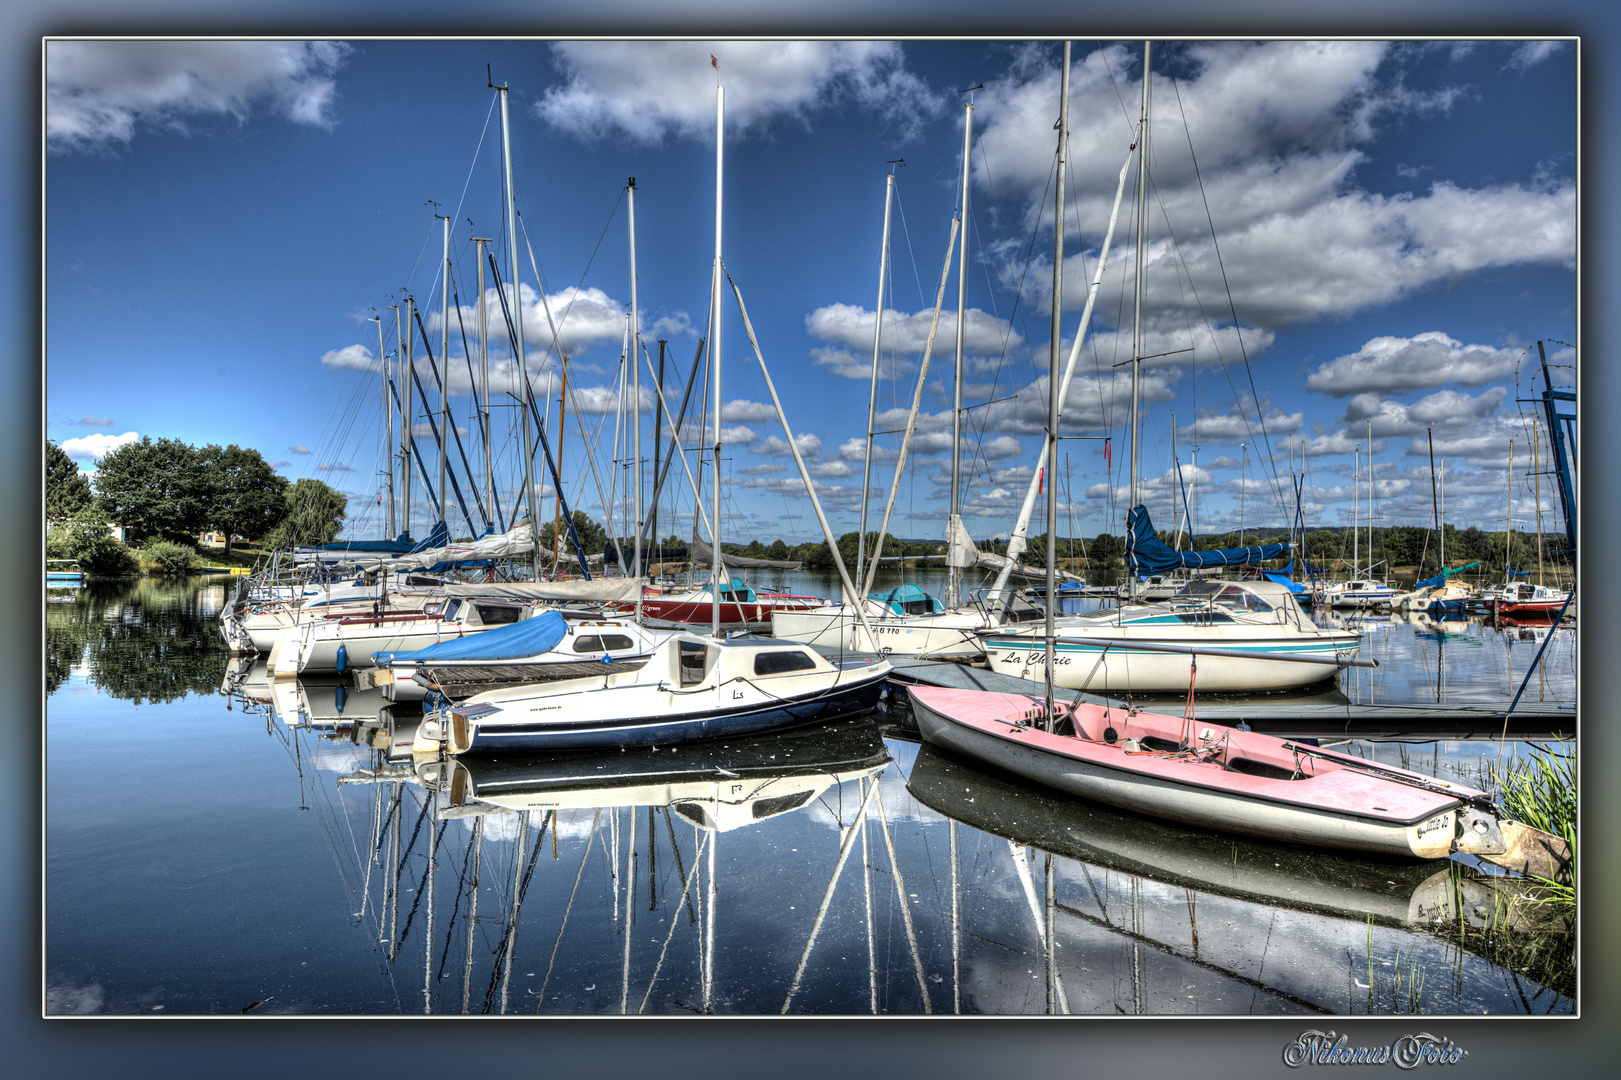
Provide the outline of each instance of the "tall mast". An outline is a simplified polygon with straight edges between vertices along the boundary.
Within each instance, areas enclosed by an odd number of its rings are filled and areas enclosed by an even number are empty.
[[[1533,417],[1533,434],[1532,447],[1535,505],[1535,518],[1537,534],[1538,585],[1543,586],[1543,559],[1542,520],[1540,490],[1540,437],[1539,422]]]
[[[1353,481],[1352,485],[1353,503],[1353,557],[1350,577],[1354,578],[1358,576],[1360,525],[1358,514],[1359,484],[1360,480],[1359,459],[1360,448],[1353,448]]]
[[[389,396],[389,365],[384,349],[382,318],[379,314],[372,320],[378,324],[379,342],[378,358],[380,371],[384,429],[385,465],[387,499],[386,510],[386,538],[391,539],[395,536],[395,495],[393,471],[391,463],[393,442],[393,412]]]
[[[1173,548],[1180,552],[1181,534],[1181,518],[1182,508],[1180,496],[1182,480],[1176,448],[1176,422],[1175,413],[1171,412],[1171,438],[1172,460],[1175,477],[1173,495],[1173,520],[1175,532]]]
[[[480,372],[482,405],[486,506],[495,514],[492,445],[490,426],[489,384],[488,377],[488,337],[487,310],[485,300],[485,248],[488,238],[474,238],[477,245],[478,274],[477,279],[478,313],[478,327],[480,354]]]
[[[414,454],[414,388],[415,384],[414,359],[414,336],[411,331],[414,303],[412,297],[406,296],[403,309],[404,327],[403,374],[402,380],[404,384],[402,470],[405,488],[404,531],[409,534],[411,513],[412,461]]]
[[[1057,603],[1056,566],[1057,448],[1060,414],[1060,344],[1065,226],[1065,197],[1071,43],[1065,40],[1063,47],[1058,147],[1057,151],[1053,291],[1051,304],[1046,471],[1047,496],[1046,515],[1046,573],[1044,695],[1046,724],[1048,732],[1056,729],[1053,696],[1054,657],[1056,652],[1055,613]]]
[[[1245,546],[1245,519],[1247,476],[1247,443],[1242,445],[1241,450],[1242,454],[1240,496],[1240,521],[1239,544],[1240,548]]]
[[[894,171],[886,174],[886,192],[877,299],[875,307],[875,326],[869,397],[869,410],[866,439],[855,581],[862,581],[866,557],[866,540],[869,504],[869,489],[872,461],[877,392],[878,388],[884,289],[886,279],[889,248],[892,197],[895,179]],[[850,602],[861,603],[860,596]]]
[[[661,489],[662,463],[662,428],[664,424],[664,411],[663,388],[667,340],[660,338],[655,401],[655,443],[653,459],[653,498],[650,510],[650,531],[654,554],[651,560],[656,563],[661,560],[663,554],[658,533],[658,494]]]
[[[632,379],[631,413],[634,426],[632,449],[634,479],[635,531],[632,574],[639,582],[642,575],[642,533],[645,520],[642,493],[642,459],[640,447],[641,424],[640,419],[640,335],[637,281],[635,216],[635,177],[630,177],[627,182],[628,202],[631,311],[630,356]],[[638,584],[636,604],[636,621],[641,619],[642,593]]]
[[[965,305],[966,259],[969,206],[969,184],[974,106],[971,100],[965,104],[960,214],[958,285],[953,402],[953,442],[949,512],[947,536],[948,548],[960,529],[960,454],[965,333]],[[960,568],[950,566],[948,559],[947,608],[955,608],[961,602]]]
[[[717,84],[716,92],[715,251],[712,274],[711,376],[713,403],[713,444],[711,536],[713,552],[711,582],[712,604],[712,636],[720,637],[720,595],[723,571],[720,524],[721,506],[721,385],[723,304],[722,277],[724,130],[724,86]]]
[[[1374,479],[1375,471],[1370,418],[1367,422],[1367,437],[1369,456],[1368,482],[1369,486],[1368,514],[1369,554],[1368,575],[1370,579],[1374,577],[1374,534],[1375,494]]]
[[[1512,542],[1512,506],[1514,441],[1512,437],[1510,443],[1508,471],[1508,482],[1505,541],[1505,582],[1512,582],[1512,564],[1511,560]]]
[[[448,490],[447,486],[449,427],[449,414],[450,366],[448,352],[450,253],[450,217],[435,214],[443,221],[442,234],[442,291],[441,314],[442,327],[440,356],[443,378],[440,388],[440,416],[439,431],[440,455],[438,488],[443,516],[448,518]]]
[[[1140,124],[1138,139],[1138,193],[1134,299],[1134,320],[1130,432],[1128,521],[1138,503],[1138,457],[1139,453],[1138,420],[1143,342],[1142,318],[1146,221],[1150,94],[1151,78],[1151,42],[1144,41]],[[1128,597],[1136,595],[1136,574],[1128,576]]]
[[[501,109],[503,161],[512,298],[511,308],[516,348],[515,361],[519,381],[520,411],[522,418],[522,454],[526,509],[531,531],[531,571],[536,579],[539,575],[539,525],[532,471],[532,451],[533,441],[528,403],[529,391],[519,280],[520,262],[518,251],[509,118],[508,87],[504,84],[495,88],[499,92]]]

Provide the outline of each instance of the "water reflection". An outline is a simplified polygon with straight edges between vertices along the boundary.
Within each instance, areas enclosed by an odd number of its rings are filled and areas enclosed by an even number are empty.
[[[1535,1013],[1571,1011],[1576,986],[1570,928],[1545,925],[1505,882],[1461,865],[1360,861],[1180,830],[1027,788],[896,737],[902,712],[711,746],[592,757],[443,759],[412,754],[417,715],[341,681],[268,680],[261,660],[226,657],[217,637],[218,586],[145,584],[90,588],[47,610],[49,718],[102,717],[90,735],[70,722],[53,731],[50,759],[47,935],[51,1010],[147,1011],[153,994],[186,1012],[683,1013]],[[1575,642],[1570,631],[1386,618],[1367,641],[1383,662],[1371,679],[1318,689],[1341,700],[1508,700],[1544,641],[1548,701],[1572,696]],[[1485,743],[1371,744],[1377,759],[1474,783]],[[158,761],[192,793],[183,808],[150,779]],[[120,816],[142,822],[140,829],[108,828]]]
[[[216,626],[224,595],[223,586],[200,586],[182,579],[142,579],[136,582],[92,582],[68,595],[49,595],[45,611],[46,694],[52,694],[77,671],[82,671],[91,685],[115,698],[148,704],[169,703],[190,694],[211,693],[220,681],[227,660]]]

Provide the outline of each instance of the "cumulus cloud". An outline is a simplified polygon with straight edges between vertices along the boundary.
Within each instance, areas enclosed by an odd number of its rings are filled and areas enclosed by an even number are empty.
[[[726,41],[704,42],[578,42],[553,44],[553,59],[568,74],[565,83],[547,89],[535,106],[536,114],[555,127],[583,139],[601,139],[622,133],[641,143],[657,144],[669,137],[712,140],[716,81],[725,84],[729,130],[744,133],[763,128],[780,116],[807,122],[819,109],[848,104],[876,112],[908,134],[946,106],[906,67],[903,46],[893,42],[846,42]],[[710,64],[711,55],[718,60],[718,73]]]
[[[569,286],[544,298],[529,283],[522,283],[518,293],[525,351],[532,363],[546,355],[555,356],[558,345],[570,359],[606,341],[620,347],[621,355],[629,324],[628,306],[600,289]],[[486,288],[483,300],[492,348],[510,349],[510,336],[506,324],[507,313],[513,309],[511,284],[504,286],[506,303],[504,308],[501,293],[493,286]],[[478,298],[451,315],[452,339],[466,326],[471,334],[478,324]],[[424,325],[432,339],[438,337],[443,319],[438,311],[423,314]]]
[[[808,461],[816,461],[820,459],[823,448],[822,440],[815,434],[806,432],[795,436],[794,441],[804,459]],[[752,453],[790,455],[789,445],[786,440],[776,435],[771,435],[758,445],[750,448]]]
[[[294,444],[288,447],[288,452],[304,455],[311,453],[309,448],[301,444]]]
[[[1267,330],[1386,303],[1483,268],[1526,263],[1575,264],[1575,188],[1569,178],[1465,187],[1439,180],[1426,190],[1376,194],[1357,186],[1356,171],[1381,124],[1445,113],[1463,91],[1454,86],[1420,94],[1404,84],[1405,53],[1381,42],[1199,42],[1172,49],[1178,83],[1156,75],[1153,137],[1155,199],[1144,265],[1146,322],[1162,330],[1177,325],[1192,294],[1226,321]],[[1072,80],[1070,169],[1079,197],[1065,218],[1095,260],[1134,125],[1130,107],[1140,90],[1119,78],[1141,79],[1137,52],[1105,45],[1079,60]],[[1049,212],[1044,197],[1052,162],[1057,91],[1056,48],[1039,47],[980,95],[981,151],[974,154],[976,184],[989,191],[984,159],[995,163],[995,191],[1024,200],[1027,226]],[[1133,247],[1122,242],[1111,255],[1102,296],[1124,295],[1135,275]],[[1078,303],[1090,279],[1066,266],[1066,304]],[[1009,267],[1022,262],[1011,247],[995,254]],[[1221,253],[1210,243],[1210,208]]]
[[[813,362],[847,378],[870,379],[872,364],[871,354],[875,319],[874,313],[857,305],[837,303],[818,308],[805,318],[805,329],[811,336],[838,347],[813,349]],[[932,308],[911,314],[885,309],[880,374],[886,378],[916,371],[917,364],[902,361],[902,357],[921,356],[926,346],[934,312]],[[995,317],[975,307],[964,312],[964,351],[992,361],[1024,342],[1006,319]],[[935,341],[935,358],[955,348],[956,312],[942,311]]]
[[[364,344],[354,344],[338,349],[328,351],[321,356],[320,362],[323,367],[335,369],[349,369],[367,371],[378,371],[381,366],[379,358]]]
[[[140,129],[188,132],[199,119],[226,118],[242,125],[258,106],[297,123],[325,127],[332,126],[331,106],[335,95],[334,75],[351,47],[337,42],[211,41],[51,41],[46,50],[46,136],[52,151],[85,150],[130,143]]]
[[[1306,380],[1306,389],[1338,397],[1373,391],[1386,392],[1439,387],[1453,382],[1472,387],[1511,377],[1525,350],[1519,348],[1501,349],[1483,345],[1465,345],[1437,330],[1408,338],[1384,336],[1371,339],[1356,352],[1339,357],[1317,368]]]
[[[1262,439],[1263,427],[1266,433],[1274,436],[1301,428],[1305,422],[1303,412],[1285,413],[1274,406],[1264,419],[1264,424],[1246,410],[1234,410],[1223,414],[1200,412],[1196,421],[1178,424],[1177,438],[1200,442],[1206,441],[1239,443]]]
[[[1507,394],[1506,387],[1497,385],[1474,397],[1454,390],[1441,390],[1409,405],[1383,399],[1373,393],[1359,394],[1351,398],[1342,422],[1363,427],[1371,420],[1375,437],[1422,434],[1431,424],[1447,429],[1473,424],[1482,419],[1494,416]]]
[[[139,442],[140,438],[138,433],[131,431],[116,436],[99,433],[77,438],[66,439],[59,446],[70,458],[82,460],[98,460],[107,453],[127,444]]]

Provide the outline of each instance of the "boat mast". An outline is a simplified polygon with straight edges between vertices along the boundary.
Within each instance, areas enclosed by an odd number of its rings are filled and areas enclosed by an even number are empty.
[[[1539,453],[1540,433],[1538,420],[1533,417],[1533,437],[1532,446],[1536,528],[1537,532],[1538,586],[1544,586],[1543,567],[1542,520],[1540,490],[1540,460]]]
[[[628,206],[631,310],[630,319],[631,409],[634,428],[632,451],[634,479],[635,529],[632,575],[638,582],[635,617],[639,624],[642,614],[642,591],[640,587],[642,572],[642,533],[645,520],[641,486],[642,460],[640,446],[641,425],[640,420],[640,335],[637,282],[635,217],[635,177],[629,177],[627,183]]]
[[[1440,543],[1438,551],[1438,565],[1441,570],[1445,571],[1444,546],[1444,529],[1441,517],[1433,445],[1433,421],[1427,429],[1427,439],[1430,461],[1430,466],[1432,482],[1432,513]]]
[[[712,554],[711,592],[712,596],[712,636],[720,638],[720,593],[723,572],[720,525],[721,503],[721,418],[722,310],[723,306],[722,277],[724,130],[724,86],[717,84],[716,95],[715,252],[712,271],[711,380],[713,403],[712,506],[711,528]]]
[[[395,536],[395,495],[393,469],[388,460],[392,455],[393,437],[393,413],[389,399],[389,365],[384,349],[382,318],[380,314],[372,320],[378,324],[379,342],[378,356],[380,369],[384,427],[385,467],[387,497],[386,512],[386,538],[391,539]]]
[[[485,249],[488,238],[474,238],[477,245],[478,274],[477,279],[478,311],[478,327],[480,350],[480,369],[483,423],[486,505],[495,513],[492,447],[490,428],[489,383],[488,378],[488,334],[487,311],[485,300],[485,273],[484,269]]]
[[[1053,283],[1050,324],[1046,474],[1047,492],[1046,515],[1046,583],[1044,665],[1044,695],[1046,728],[1050,732],[1056,729],[1053,682],[1056,647],[1055,614],[1057,603],[1056,565],[1057,453],[1060,413],[1059,368],[1065,226],[1065,197],[1071,43],[1065,40],[1063,47],[1058,145],[1057,149]],[[1051,979],[1052,961],[1049,957],[1049,983]]]
[[[1143,343],[1142,318],[1146,221],[1150,94],[1151,78],[1151,41],[1144,42],[1140,125],[1138,139],[1138,154],[1139,158],[1133,342],[1131,394],[1128,521],[1138,502],[1138,487],[1137,483],[1139,446],[1138,421]],[[1128,598],[1136,595],[1136,573],[1128,574]]]
[[[1375,491],[1374,482],[1375,470],[1370,418],[1367,422],[1367,438],[1369,454],[1369,470],[1368,474],[1369,494],[1369,511],[1368,520],[1369,542],[1369,556],[1368,575],[1369,579],[1374,579],[1374,539]]]
[[[402,467],[405,489],[405,499],[403,519],[403,532],[410,534],[412,472],[411,468],[414,445],[414,401],[413,392],[415,383],[414,360],[414,338],[408,328],[411,324],[414,302],[408,295],[404,301],[403,316],[404,320],[403,381],[404,385]]]
[[[442,327],[440,357],[443,375],[443,381],[440,387],[440,414],[439,433],[440,455],[438,488],[443,516],[448,517],[448,493],[447,482],[448,460],[448,443],[450,438],[449,417],[450,366],[448,352],[449,301],[450,258],[450,217],[435,214],[442,222],[442,291],[441,314]]]
[[[1360,525],[1358,514],[1359,482],[1360,478],[1359,461],[1360,448],[1353,448],[1353,481],[1352,485],[1353,503],[1353,557],[1350,577],[1354,578],[1358,577]]]
[[[960,212],[957,319],[956,324],[953,402],[953,443],[950,498],[947,535],[948,555],[952,542],[961,530],[960,513],[960,488],[962,397],[965,337],[965,303],[966,261],[969,203],[969,185],[974,107],[971,99],[965,106]],[[948,557],[948,577],[945,602],[947,608],[956,608],[961,602],[960,568],[951,565]]]
[[[522,451],[526,510],[530,526],[531,560],[532,577],[538,580],[540,563],[538,510],[535,504],[535,488],[532,472],[532,440],[528,405],[529,392],[519,279],[520,263],[517,240],[515,201],[513,186],[508,94],[507,84],[495,88],[500,96],[504,179],[511,272],[512,306],[511,311],[516,349],[515,362],[520,385],[522,424]]]
[[[862,487],[862,494],[855,580],[861,581],[866,560],[866,540],[869,504],[869,489],[872,461],[877,392],[878,388],[884,289],[888,265],[892,197],[895,180],[893,168],[886,175],[886,193],[880,261],[877,303],[875,307],[875,326],[869,397],[869,408]],[[861,603],[859,596],[850,602]]]

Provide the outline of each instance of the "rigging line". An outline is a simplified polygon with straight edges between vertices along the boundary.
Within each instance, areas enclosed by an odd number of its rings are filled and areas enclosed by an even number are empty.
[[[554,966],[556,957],[588,859],[600,825],[601,808],[595,808],[591,832],[587,838],[583,851],[582,858],[556,938],[547,970],[541,989],[537,996],[535,1012],[538,1013],[545,1000],[545,995]],[[554,824],[553,833],[555,838],[556,829]],[[551,817],[557,816],[555,809]]]
[[[601,245],[617,213],[618,206],[624,198],[625,189],[622,188],[606,221],[602,232],[575,286],[575,295],[571,298],[557,321],[559,326],[566,322],[567,317],[600,250]],[[541,289],[545,290],[545,283],[539,270],[527,229],[527,222],[522,212],[518,211],[517,217],[536,277]],[[560,338],[554,336],[554,342],[557,346],[561,357]],[[546,354],[542,354],[543,360]]]
[[[464,184],[452,220],[460,219],[472,178],[477,166],[479,155],[484,141],[487,136],[490,124],[495,110],[499,95],[492,95],[490,106],[474,152]]]
[[[638,1015],[643,1013],[659,975],[675,930],[680,923],[672,912],[668,931],[646,991],[637,1010]],[[690,888],[692,877],[698,870],[704,847],[710,837],[706,834],[700,838],[694,853],[694,865],[690,871],[682,871],[682,890],[689,912],[689,925],[692,921],[691,909],[692,905],[691,892]],[[677,852],[679,870],[679,849],[676,844],[672,826],[670,834],[671,845]],[[667,814],[665,823],[670,824]]]
[[[915,260],[915,255],[904,215],[904,209],[901,203],[899,192],[899,184],[897,179],[896,192],[897,207],[900,211],[903,235],[905,237],[908,254],[914,270],[914,276],[917,280],[920,304],[924,302],[921,281]]]
[[[1207,196],[1191,138],[1191,131],[1187,123],[1180,96],[1179,84],[1169,63],[1170,56],[1167,52],[1167,67],[1178,103],[1179,111],[1183,111],[1183,125],[1194,169],[1212,238],[1212,242],[1232,315],[1234,331],[1243,359],[1267,452],[1268,462],[1272,469],[1274,492],[1281,507],[1282,503],[1281,491],[1277,484],[1276,467],[1270,442],[1254,381],[1253,373],[1243,340],[1241,327],[1216,236]]]

